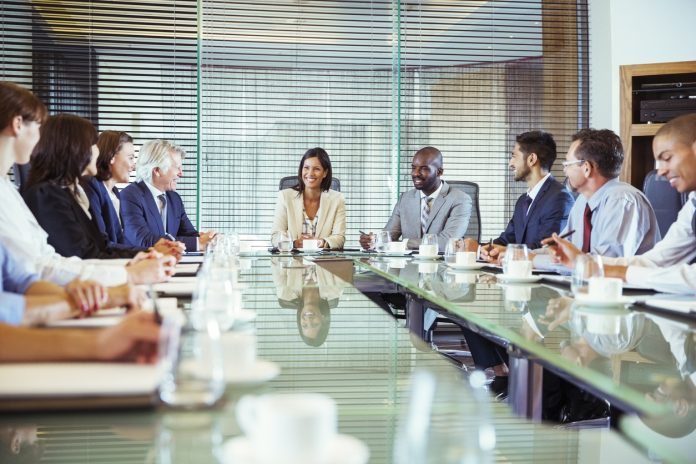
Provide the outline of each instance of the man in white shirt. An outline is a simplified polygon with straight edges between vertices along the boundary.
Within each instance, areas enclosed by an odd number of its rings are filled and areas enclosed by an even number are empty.
[[[680,192],[692,192],[679,214],[677,220],[670,228],[664,238],[651,250],[641,255],[626,259],[605,259],[605,275],[609,277],[618,277],[632,284],[651,287],[661,291],[684,293],[696,293],[696,264],[690,264],[696,257],[696,235],[694,229],[696,225],[696,186],[696,113],[676,118],[668,122],[658,131],[653,140],[653,150],[659,175],[666,177],[672,186]],[[573,266],[576,256],[582,252],[571,243],[554,235],[553,240],[559,245],[550,247],[552,252],[560,262],[569,267]]]
[[[94,280],[104,285],[119,285],[127,282],[136,283],[148,283],[162,281],[172,274],[175,261],[173,257],[160,257],[158,253],[143,254],[126,264],[99,260],[83,260],[76,257],[66,258],[58,254],[47,240],[47,233],[42,229],[8,177],[8,172],[13,163],[28,164],[30,155],[39,138],[39,128],[47,112],[42,102],[28,90],[11,83],[0,82],[0,199],[0,241],[9,252],[43,280],[48,280],[59,285],[64,285],[76,278]]]

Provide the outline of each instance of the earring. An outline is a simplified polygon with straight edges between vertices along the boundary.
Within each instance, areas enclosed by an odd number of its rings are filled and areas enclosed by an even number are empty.
[[[110,164],[114,164],[115,160],[115,158],[112,158],[110,162]]]

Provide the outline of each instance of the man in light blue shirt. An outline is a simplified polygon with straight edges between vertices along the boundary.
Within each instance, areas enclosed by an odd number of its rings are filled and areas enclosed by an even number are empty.
[[[0,322],[4,322],[13,325],[18,325],[23,321],[26,302],[24,295],[31,286],[39,280],[38,275],[28,272],[21,264],[8,254],[4,246],[0,245],[0,267],[1,271],[0,288]]]
[[[574,230],[571,240],[581,250],[611,257],[629,257],[649,251],[661,238],[654,211],[644,194],[632,186],[618,180],[624,156],[621,142],[618,136],[610,130],[583,129],[574,135],[563,165],[570,187],[580,193],[572,209],[564,232]]]

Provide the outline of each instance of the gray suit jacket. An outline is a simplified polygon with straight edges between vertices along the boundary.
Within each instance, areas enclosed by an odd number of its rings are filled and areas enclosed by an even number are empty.
[[[460,190],[451,188],[444,180],[441,192],[431,207],[430,215],[425,232],[437,234],[439,250],[443,252],[449,238],[462,238],[467,230],[472,208],[472,200],[467,194]],[[402,194],[385,228],[390,231],[392,240],[397,240],[402,237],[409,239],[408,248],[414,249],[419,247],[422,236],[420,219],[421,209],[421,198],[420,191],[413,189]]]

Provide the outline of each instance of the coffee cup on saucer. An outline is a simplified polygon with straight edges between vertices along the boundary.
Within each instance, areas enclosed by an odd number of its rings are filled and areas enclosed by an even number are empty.
[[[476,264],[476,252],[464,251],[457,251],[455,257],[455,264],[461,266],[471,266]]]
[[[532,276],[532,261],[511,261],[507,263],[507,265],[504,274],[507,276],[515,278],[527,278]]]
[[[407,242],[406,240],[404,241],[392,241],[388,242],[387,249],[390,252],[405,252],[406,250]]]
[[[328,464],[330,456],[330,446],[337,436],[337,409],[334,400],[323,394],[301,393],[281,394],[277,393],[260,396],[248,396],[242,397],[236,407],[236,415],[238,423],[250,442],[257,462],[263,464],[274,464],[282,462],[288,464]]]
[[[318,250],[320,241],[315,239],[304,239],[303,242],[303,249],[306,250]]]
[[[588,281],[588,297],[593,301],[616,302],[620,300],[622,295],[623,282],[620,278],[604,277],[591,277]]]

